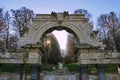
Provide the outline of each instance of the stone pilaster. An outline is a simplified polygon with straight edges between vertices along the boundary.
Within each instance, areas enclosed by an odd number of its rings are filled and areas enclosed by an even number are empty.
[[[40,66],[41,65],[36,64],[32,64],[31,67],[31,79],[29,80],[41,80],[39,78]]]
[[[26,80],[26,75],[24,71],[23,73],[22,80]]]
[[[15,74],[19,74],[20,76],[20,80],[24,80],[24,79],[23,76],[24,78],[23,73],[24,71],[23,70],[24,64],[14,64],[14,72]],[[24,74],[25,74],[25,73],[24,72]]]
[[[106,80],[105,73],[105,65],[103,64],[99,64],[97,65],[98,71],[98,76],[99,80]]]
[[[40,80],[44,80],[45,73],[44,75],[44,73],[40,73]]]
[[[21,73],[20,75],[21,71],[21,65],[19,64],[14,64],[14,79],[17,80],[22,80],[21,77]]]
[[[79,68],[80,77],[79,75],[80,80],[89,80],[88,73],[88,65],[86,64],[81,64],[83,65],[79,65],[78,70]]]

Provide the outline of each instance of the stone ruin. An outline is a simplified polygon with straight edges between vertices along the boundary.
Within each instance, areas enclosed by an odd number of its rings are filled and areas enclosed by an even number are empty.
[[[29,64],[31,67],[31,72],[32,70],[31,76],[31,80],[38,80],[39,78],[39,74],[41,71],[40,67],[42,64],[41,60],[42,56],[42,55],[45,52],[43,46],[42,46],[44,38],[45,38],[46,34],[51,32],[54,30],[65,30],[70,33],[74,35],[75,39],[75,47],[74,51],[75,53],[78,57],[78,61],[79,69],[78,67],[79,77],[80,75],[79,79],[82,80],[88,80],[88,69],[89,65],[94,65],[95,63],[98,70],[98,72],[99,80],[105,80],[105,72],[104,70],[106,65],[112,64],[117,66],[118,65],[120,64],[120,53],[116,52],[113,52],[105,51],[103,44],[101,44],[97,38],[97,32],[95,31],[93,31],[93,25],[90,24],[88,19],[87,18],[86,19],[84,14],[70,14],[65,12],[61,13],[62,12],[55,13],[57,12],[53,12],[50,14],[36,14],[36,16],[33,20],[32,24],[29,25],[29,30],[28,32],[24,34],[24,36],[19,38],[18,43],[18,48],[15,50],[8,50],[5,52],[0,52],[0,62],[1,66],[4,64],[14,64],[15,69],[15,73],[19,73],[24,72],[20,70],[25,64]],[[66,70],[59,69],[57,73],[62,74],[66,73],[64,71]],[[21,74],[20,76],[22,76]]]

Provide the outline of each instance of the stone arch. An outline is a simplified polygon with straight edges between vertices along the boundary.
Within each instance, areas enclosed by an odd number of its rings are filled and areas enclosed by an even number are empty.
[[[79,42],[80,43],[84,41],[84,35],[83,37],[82,32],[80,28],[72,23],[68,22],[64,22],[61,24],[59,24],[55,22],[46,22],[46,23],[42,25],[37,29],[34,39],[34,43],[36,43],[38,40],[39,42],[39,40],[47,30],[48,30],[55,27],[63,27],[69,29],[75,33],[78,38]]]

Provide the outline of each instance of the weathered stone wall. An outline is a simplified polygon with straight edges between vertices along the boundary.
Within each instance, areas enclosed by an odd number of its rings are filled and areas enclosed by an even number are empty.
[[[4,52],[0,52],[0,63],[2,64],[13,63],[11,64],[15,63],[20,64],[22,63],[27,64],[25,63],[35,64],[36,63],[41,64],[41,53],[40,53],[36,50],[37,51],[31,50],[18,50],[16,51],[10,51]]]
[[[88,49],[84,50],[81,49],[79,53],[78,59],[78,63],[81,64],[120,64],[120,58],[119,60],[120,56],[120,53],[118,52],[108,52],[106,53],[105,51],[95,50],[88,50],[90,49],[86,50]]]

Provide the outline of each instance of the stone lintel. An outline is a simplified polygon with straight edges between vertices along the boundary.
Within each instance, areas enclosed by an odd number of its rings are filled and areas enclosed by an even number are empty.
[[[96,52],[94,51],[90,52],[83,50],[85,51],[81,51],[79,54],[78,61],[79,64],[103,64],[101,63],[106,64],[120,64],[120,54],[118,53],[112,53],[108,52],[110,53],[107,53],[103,52],[105,53],[101,52]]]
[[[77,63],[82,64],[120,64],[120,59],[113,59],[115,60],[109,59],[89,59],[87,60],[82,60]]]
[[[55,21],[60,20],[67,21],[65,20],[70,21],[83,21],[88,22],[89,20],[87,17],[86,19],[84,14],[68,14],[64,15],[64,13],[54,13],[57,15],[47,14],[36,14],[36,18],[33,19],[33,23],[35,21]]]

